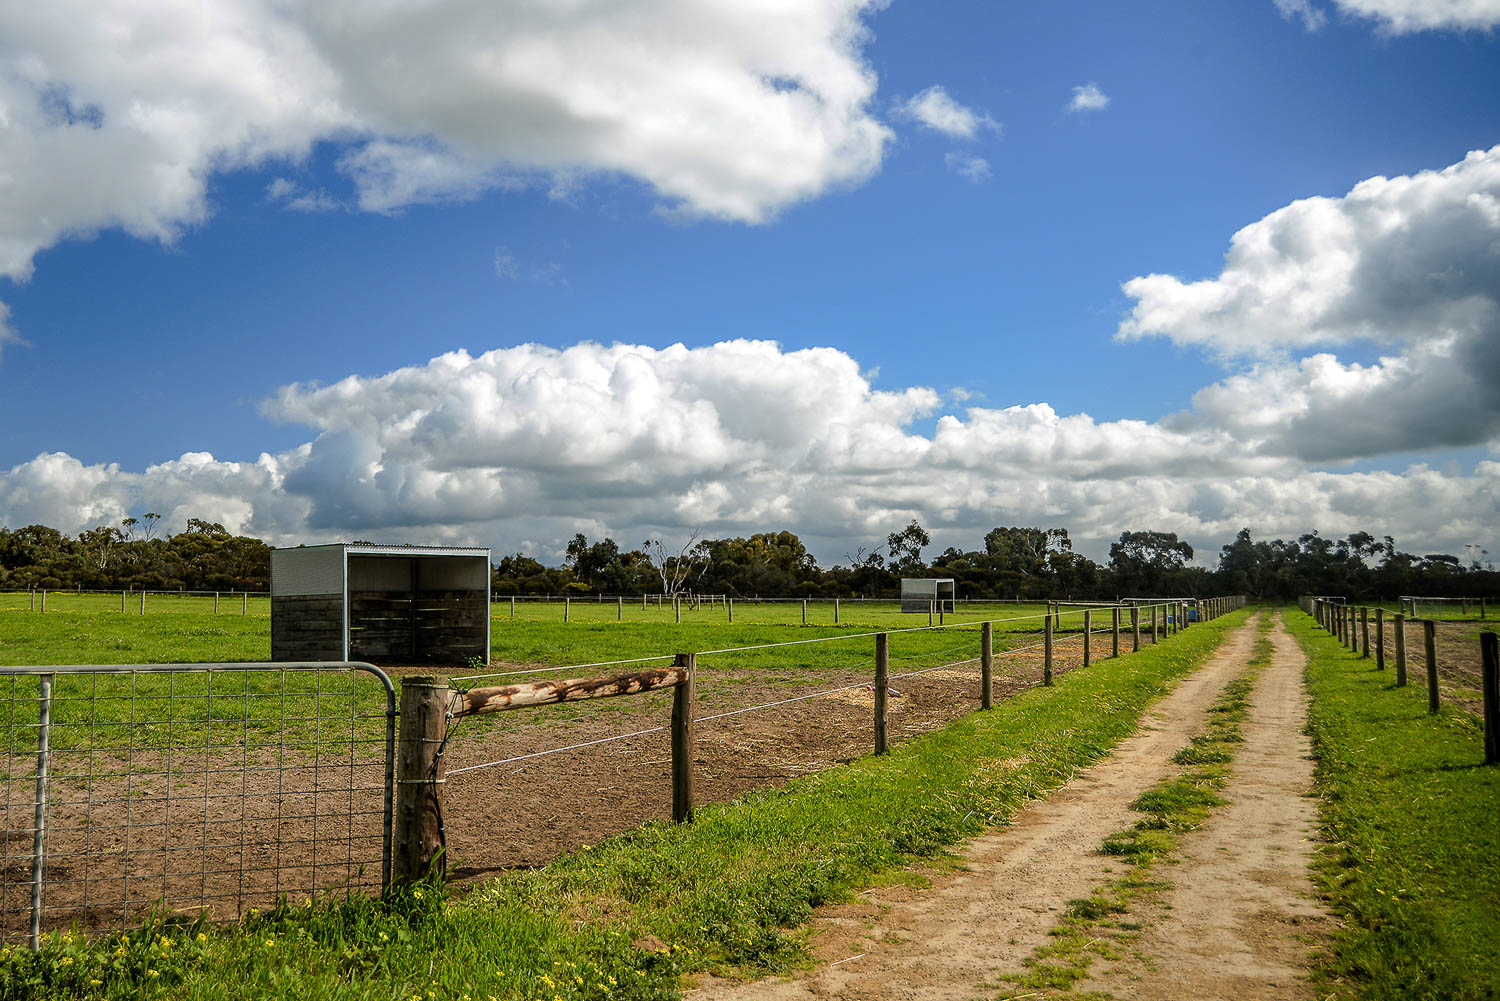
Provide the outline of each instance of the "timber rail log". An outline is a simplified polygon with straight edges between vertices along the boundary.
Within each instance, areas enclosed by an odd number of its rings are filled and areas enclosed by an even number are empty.
[[[674,666],[605,678],[556,680],[484,687],[454,692],[452,714],[454,718],[519,708],[598,698],[639,694],[660,688],[682,686],[691,679],[690,668],[683,666]]]

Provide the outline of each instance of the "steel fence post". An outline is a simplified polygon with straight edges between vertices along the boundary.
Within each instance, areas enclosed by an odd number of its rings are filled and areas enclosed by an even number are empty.
[[[35,788],[29,939],[30,949],[39,948],[46,835],[46,792],[50,746],[51,706],[54,675],[40,675],[38,742]]]

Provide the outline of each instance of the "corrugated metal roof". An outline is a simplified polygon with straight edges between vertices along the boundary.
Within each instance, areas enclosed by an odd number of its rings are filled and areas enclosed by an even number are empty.
[[[373,555],[452,555],[489,557],[492,551],[489,547],[470,547],[408,544],[331,543],[314,546],[279,547],[284,550],[328,550],[341,548],[352,554]]]

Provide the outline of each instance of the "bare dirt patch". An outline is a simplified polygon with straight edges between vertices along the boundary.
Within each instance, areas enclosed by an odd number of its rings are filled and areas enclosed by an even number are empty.
[[[871,999],[967,999],[997,990],[996,973],[1017,968],[1041,943],[1070,900],[1083,897],[1109,876],[1112,860],[1097,851],[1104,838],[1134,821],[1128,804],[1172,770],[1169,759],[1202,725],[1203,715],[1226,683],[1243,671],[1253,645],[1254,629],[1248,625],[1231,634],[1213,658],[1153,707],[1138,733],[1122,743],[1110,758],[1080,774],[1054,795],[1027,808],[1012,825],[976,839],[964,850],[960,872],[936,868],[922,874],[926,886],[888,886],[864,891],[858,901],[824,909],[811,924],[813,953],[823,966],[793,979],[745,984],[711,979],[692,995],[698,999],[787,999],[823,997]]]
[[[135,922],[164,898],[168,913],[228,920],[287,894],[295,898],[346,887],[379,892],[383,767],[375,747],[360,746],[357,764],[344,749],[233,746],[126,754],[109,749],[75,750],[53,765],[44,885],[44,927],[113,928]],[[530,867],[671,813],[669,733],[670,694],[522,710],[457,723],[445,756],[448,771],[514,757],[521,759],[449,778],[445,815],[450,879],[462,885],[511,868]],[[849,690],[768,709],[699,722],[693,763],[698,803],[721,802],[870,752],[873,738],[873,694],[854,674],[769,677],[717,672],[707,664],[699,675],[697,716],[713,716],[852,684]],[[24,936],[30,901],[34,781],[23,756],[13,755],[0,792],[0,940]],[[892,743],[932,732],[979,708],[978,663],[963,663],[892,681],[887,730]],[[1042,671],[1040,650],[999,653],[993,693],[1002,700],[1039,683]],[[1055,673],[1081,666],[1081,642],[1059,641]],[[639,736],[553,753],[555,749],[639,732]],[[432,673],[432,668],[392,668],[394,675]]]
[[[1477,715],[1482,713],[1480,632],[1500,630],[1500,622],[1473,620],[1456,622],[1437,621],[1434,638],[1434,652],[1441,700]],[[1406,650],[1408,685],[1425,691],[1426,680],[1425,641],[1421,624],[1408,621],[1404,626]],[[1390,674],[1391,684],[1395,683],[1396,653],[1395,628],[1388,614],[1385,620],[1385,668]],[[1377,642],[1373,619],[1370,625],[1372,643]],[[1377,659],[1372,648],[1369,662],[1373,669]]]
[[[445,816],[452,879],[464,882],[506,869],[533,866],[671,813],[669,718],[670,694],[611,701],[569,720],[568,710],[551,707],[502,714],[484,731],[460,722],[446,758],[449,771],[649,729],[642,735],[452,775],[448,783]],[[722,683],[707,670],[699,675],[694,764],[695,797],[699,803],[723,802],[872,752],[874,690],[851,677],[828,678],[813,684]],[[888,737],[894,743],[940,729],[979,707],[979,675],[977,663],[892,680],[888,709]],[[994,698],[1005,699],[1038,684],[1042,658],[1029,651],[996,658]],[[799,697],[843,685],[853,686],[833,694],[717,719],[702,718]],[[1078,659],[1059,656],[1054,668],[1059,674],[1078,666]]]

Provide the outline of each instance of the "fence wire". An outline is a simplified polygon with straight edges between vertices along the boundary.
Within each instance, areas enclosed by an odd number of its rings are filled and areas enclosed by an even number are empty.
[[[60,928],[91,930],[131,927],[151,913],[220,920],[331,889],[378,891],[389,881],[394,691],[385,673],[367,665],[254,664],[0,668],[0,739],[3,743],[3,833],[0,837],[0,940],[35,942],[39,933]]]

